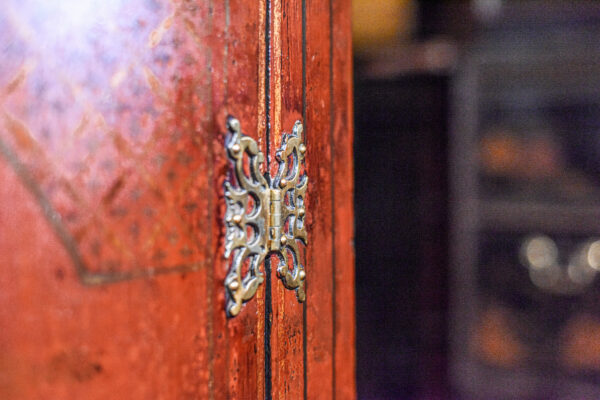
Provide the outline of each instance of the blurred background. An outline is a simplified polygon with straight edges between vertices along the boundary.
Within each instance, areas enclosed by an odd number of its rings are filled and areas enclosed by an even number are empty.
[[[357,379],[359,399],[600,399],[600,276],[600,167],[600,2],[583,2],[484,0],[445,2],[398,0],[354,0],[355,104]]]

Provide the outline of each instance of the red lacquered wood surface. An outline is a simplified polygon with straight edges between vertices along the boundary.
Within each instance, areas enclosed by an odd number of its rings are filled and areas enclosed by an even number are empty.
[[[219,15],[220,21],[214,20],[212,40],[224,40],[219,59],[213,58],[212,71],[222,70],[222,74],[213,73],[213,85],[222,89],[214,95],[215,116],[215,131],[222,130],[227,115],[233,115],[241,121],[244,133],[258,140],[262,152],[266,151],[264,126],[265,120],[265,55],[267,47],[265,40],[265,7],[264,2],[226,1],[210,3],[213,15]],[[264,315],[265,305],[264,285],[258,290],[254,301],[247,303],[244,312],[234,318],[226,319],[223,312],[224,295],[223,284],[229,265],[223,258],[222,233],[223,198],[219,195],[218,204],[219,211],[213,234],[218,239],[217,256],[220,262],[215,263],[215,272],[212,278],[214,289],[219,295],[219,303],[213,310],[215,323],[213,334],[218,345],[212,358],[221,378],[214,381],[211,395],[215,398],[264,399],[265,379]],[[213,147],[220,160],[214,165],[226,165],[222,149],[223,137]],[[215,173],[217,180],[216,192],[220,194],[227,170],[221,169]]]
[[[334,291],[335,295],[334,304],[335,316],[334,320],[335,342],[334,355],[335,387],[335,397],[341,399],[355,397],[355,349],[354,256],[353,242],[354,234],[353,185],[352,128],[353,124],[352,71],[351,11],[345,1],[332,1],[332,71],[333,93],[332,100],[334,105],[331,120],[333,131],[333,163],[334,228],[333,232],[334,242]]]
[[[307,290],[310,294],[306,304],[307,342],[307,397],[311,399],[331,399],[334,395],[334,378],[336,374],[333,368],[335,312],[333,306],[334,294],[333,269],[334,261],[332,227],[334,206],[332,168],[332,147],[333,132],[331,123],[332,103],[331,15],[330,3],[321,1],[307,0],[306,19],[311,22],[306,28],[306,107],[307,155],[312,182],[310,198],[311,211],[308,222],[311,242],[319,245],[308,247],[309,267]]]
[[[302,94],[302,28],[302,1],[293,1],[271,0],[271,28],[270,83],[270,129],[269,133],[271,166],[276,167],[275,153],[281,142],[284,131],[289,133],[297,120],[302,120],[303,99]],[[303,321],[303,305],[298,302],[295,292],[286,289],[277,277],[277,259],[273,256],[271,264],[272,290],[271,366],[272,376],[272,399],[302,399],[304,390],[303,339],[304,330]],[[272,175],[276,172],[276,168],[271,168]]]
[[[351,75],[349,2],[287,1],[278,0],[172,1],[123,0],[46,2],[6,1],[0,9],[0,353],[0,398],[15,399],[171,399],[354,398],[354,323],[352,229]],[[296,118],[304,121],[310,183],[307,197],[309,244],[306,250],[307,302],[300,305],[292,291],[284,290],[273,269],[270,284],[264,284],[236,318],[225,318],[223,281],[229,266],[223,255],[223,183],[228,166],[223,147],[226,115],[238,117],[244,133],[256,138],[264,153],[273,156],[283,131],[290,131]]]

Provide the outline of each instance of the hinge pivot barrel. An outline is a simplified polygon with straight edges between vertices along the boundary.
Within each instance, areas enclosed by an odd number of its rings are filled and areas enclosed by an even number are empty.
[[[270,251],[275,251],[280,250],[281,246],[282,212],[281,208],[282,200],[282,193],[280,189],[270,189],[270,198],[269,239],[269,247]]]

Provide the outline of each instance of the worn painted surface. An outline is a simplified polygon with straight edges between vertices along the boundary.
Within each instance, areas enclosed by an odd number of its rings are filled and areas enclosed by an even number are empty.
[[[303,99],[302,94],[302,2],[296,1],[271,0],[272,9],[270,25],[272,29],[270,67],[271,73],[270,142],[270,159],[275,161],[275,152],[281,142],[283,132],[290,132],[296,120],[302,120]],[[273,306],[271,338],[271,346],[272,395],[273,399],[299,399],[303,397],[304,379],[303,352],[303,305],[299,304],[293,291],[286,290],[277,277],[276,267],[278,262],[272,257],[272,296]],[[307,208],[311,210],[309,195],[307,195]],[[309,176],[309,191],[314,187]],[[307,267],[307,276],[315,274]],[[301,262],[307,265],[303,256]],[[312,229],[308,226],[308,233]]]
[[[333,129],[332,142],[333,168],[332,172],[333,180],[334,211],[333,232],[335,257],[334,258],[334,322],[335,342],[334,355],[335,390],[336,398],[342,399],[355,397],[355,346],[354,257],[353,237],[354,239],[353,178],[352,133],[353,126],[352,71],[351,9],[344,1],[333,1],[331,10],[333,31],[332,36],[332,53],[333,111],[330,117]]]
[[[351,120],[349,2],[243,1],[154,1],[146,0],[62,1],[10,0],[0,8],[0,364],[0,398],[14,399],[277,398],[350,398],[354,397]],[[270,289],[264,284],[238,317],[226,319],[222,283],[228,267],[222,249],[222,185],[227,166],[223,145],[226,115],[237,116],[245,133],[257,139],[263,151],[272,156],[284,130],[290,130],[295,119],[304,119],[310,181],[308,200],[309,241],[305,261],[308,278],[306,306],[298,303],[293,292],[285,290],[273,272]]]
[[[306,19],[312,22],[306,27],[306,103],[306,121],[307,131],[320,133],[307,136],[308,156],[313,188],[323,188],[311,192],[311,204],[315,210],[310,214],[311,240],[319,245],[308,247],[309,262],[312,274],[309,273],[308,290],[310,294],[306,306],[306,316],[307,324],[310,328],[307,332],[307,397],[313,399],[331,399],[335,393],[333,364],[334,340],[333,332],[335,321],[333,305],[334,296],[333,277],[333,247],[332,234],[334,201],[333,196],[332,165],[332,129],[330,117],[332,111],[331,40],[331,23],[330,4],[319,1],[307,0]]]

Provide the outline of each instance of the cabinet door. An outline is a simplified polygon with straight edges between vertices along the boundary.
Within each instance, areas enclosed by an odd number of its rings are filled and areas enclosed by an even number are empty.
[[[13,399],[173,399],[352,398],[354,394],[354,328],[352,222],[351,48],[348,1],[259,1],[67,0],[56,2],[8,0],[0,9],[0,340],[0,398]],[[230,264],[224,256],[224,212],[223,185],[229,166],[224,147],[227,115],[236,116],[246,134],[256,139],[268,162],[297,119],[302,120],[307,151],[306,168],[310,181],[306,198],[308,243],[303,254],[307,277],[307,302],[299,303],[293,292],[285,289],[268,262],[261,267],[267,276],[255,295],[235,317],[226,317],[224,280]]]

